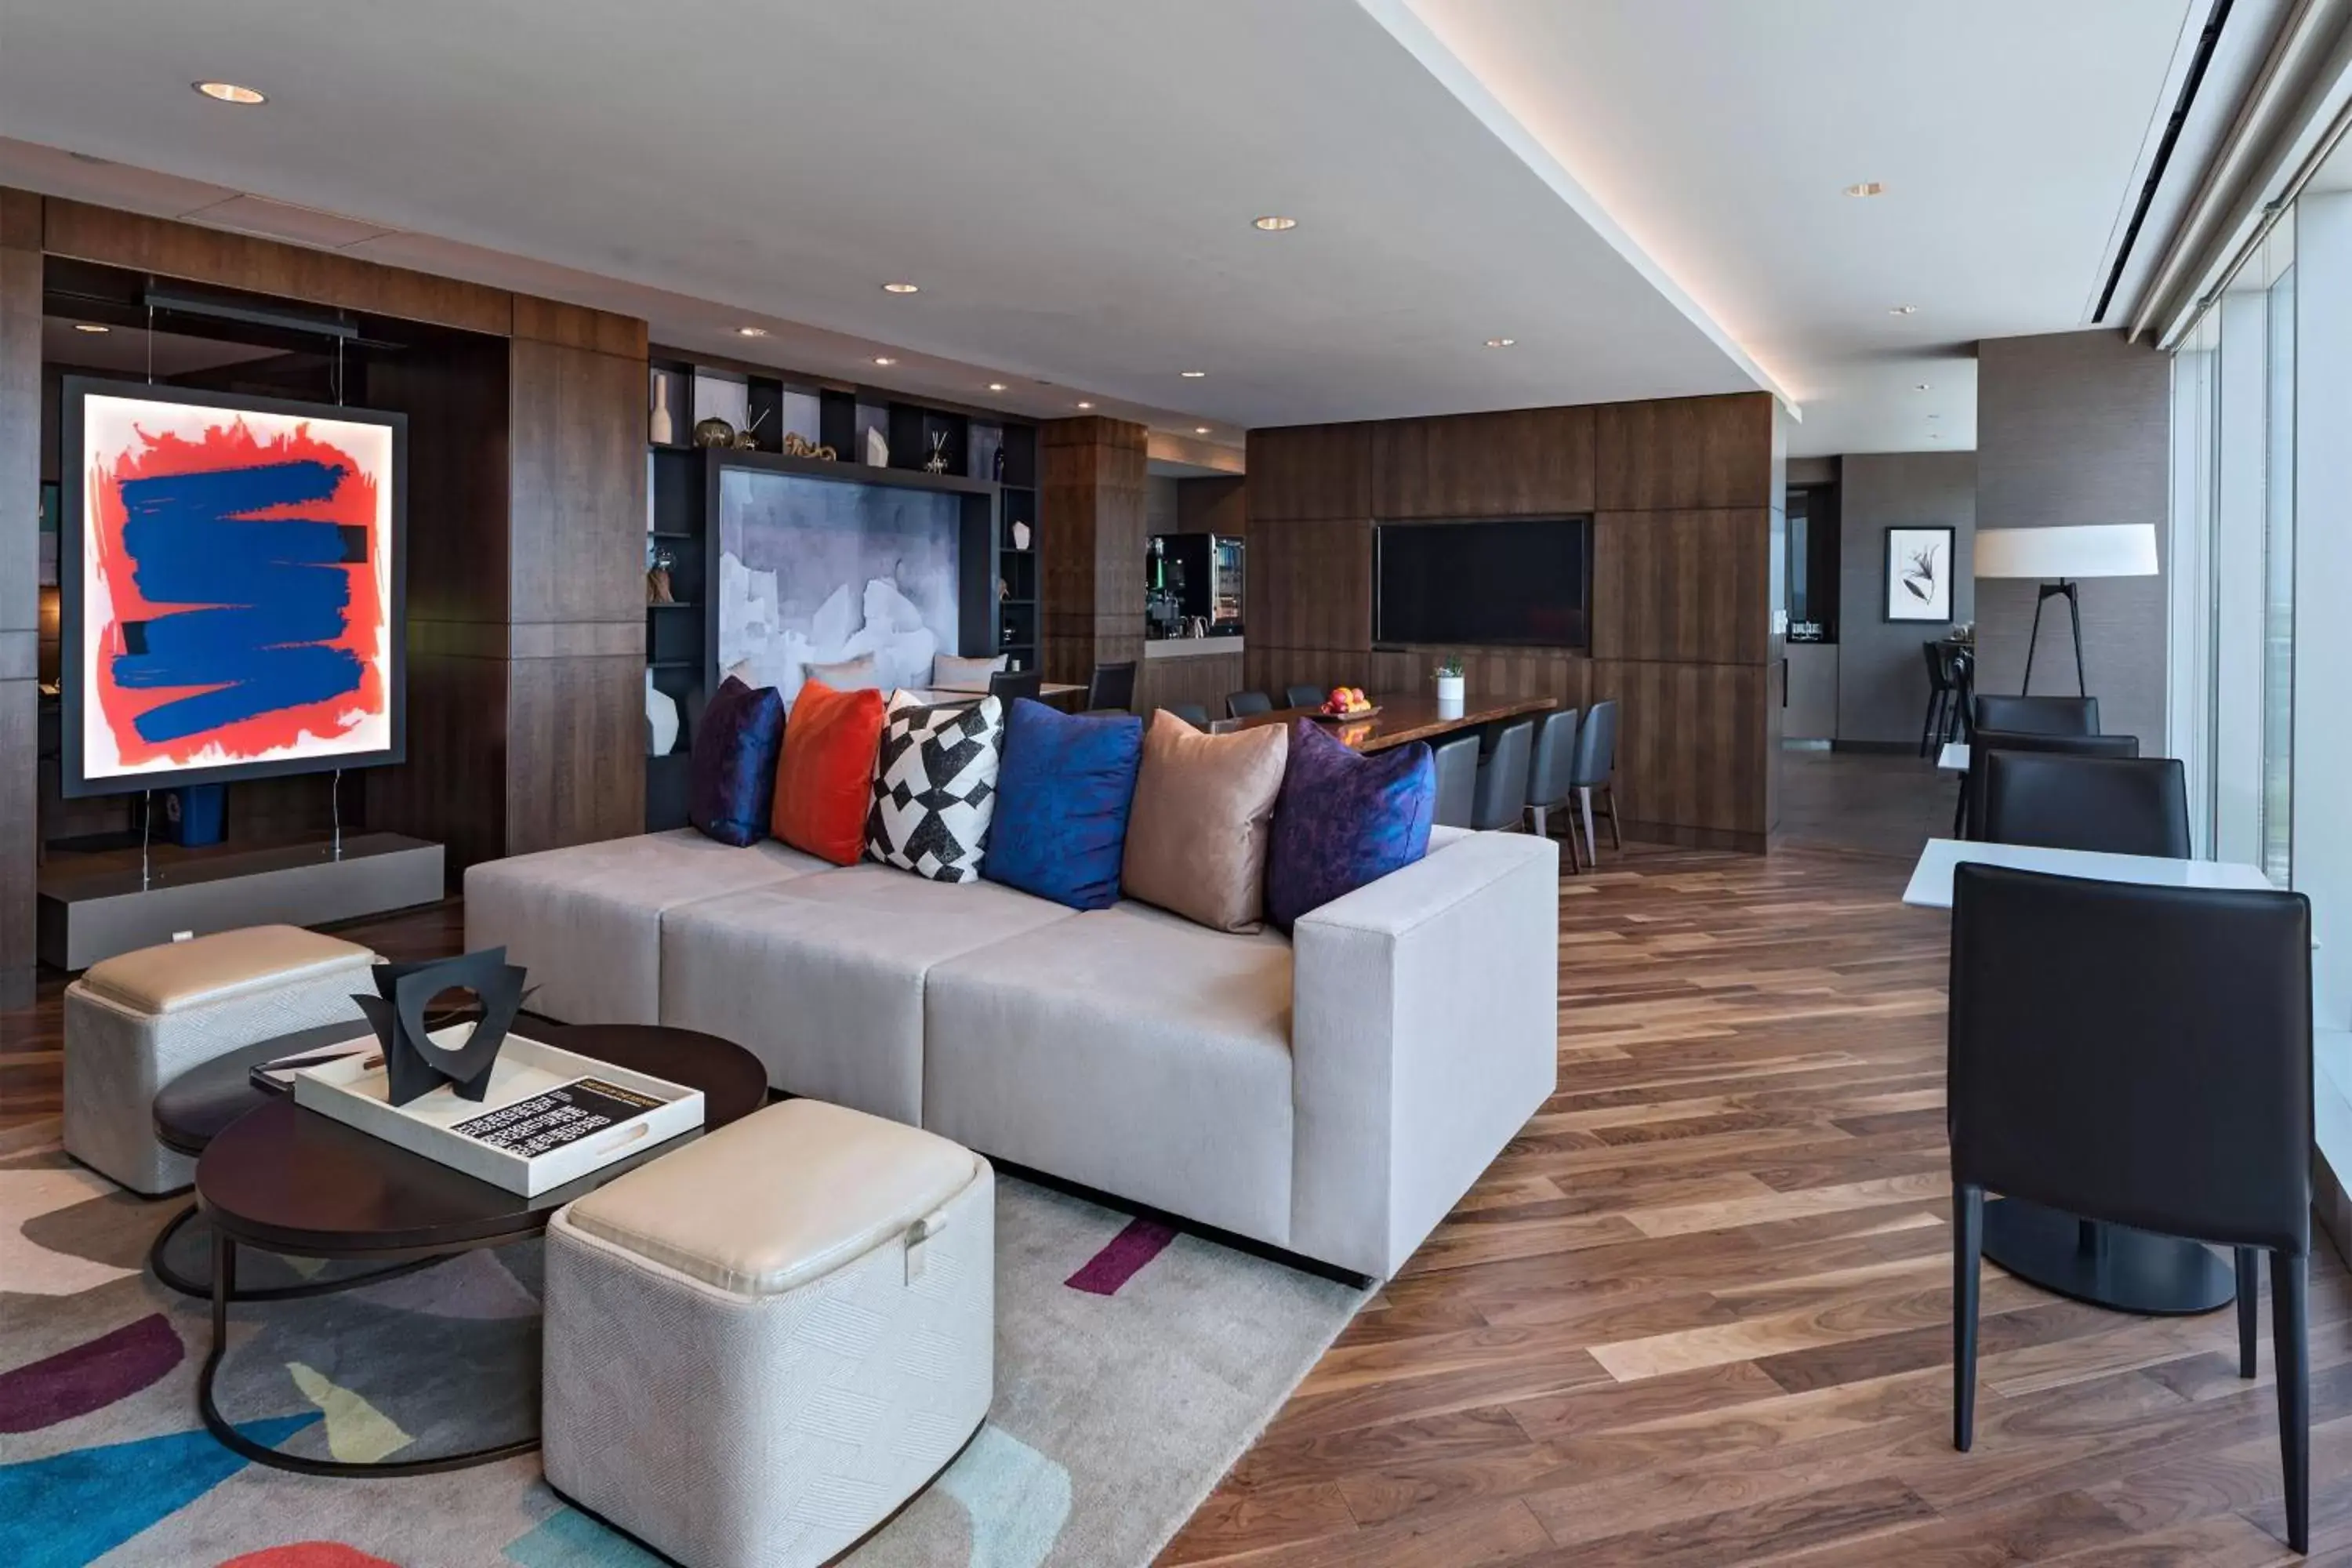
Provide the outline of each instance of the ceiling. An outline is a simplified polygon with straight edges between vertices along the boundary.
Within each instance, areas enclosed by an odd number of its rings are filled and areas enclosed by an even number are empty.
[[[0,0],[0,180],[643,314],[675,345],[1039,416],[1096,410],[1230,444],[1249,426],[1769,388],[1803,405],[1792,454],[1973,446],[1973,340],[2082,325],[2167,85],[2189,0],[1975,0],[1964,27],[1947,7],[1857,0],[1643,0],[1640,5],[1513,0],[1025,0],[981,7],[867,0],[854,28],[811,1],[444,0],[292,12],[270,0]],[[233,109],[189,90],[199,77],[259,87],[268,105]],[[1864,178],[1889,188],[1869,202],[1837,195]],[[1287,234],[1251,226],[1265,212],[1298,219]]]

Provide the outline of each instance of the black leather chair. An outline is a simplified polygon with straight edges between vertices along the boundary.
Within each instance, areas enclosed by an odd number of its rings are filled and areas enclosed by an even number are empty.
[[[1593,703],[1585,715],[1578,733],[1570,775],[1583,825],[1589,861],[1597,867],[1598,851],[1593,822],[1594,794],[1597,789],[1612,828],[1612,849],[1622,849],[1613,791],[1613,772],[1618,705],[1613,699]]]
[[[1205,705],[1191,703],[1169,704],[1166,710],[1200,731],[1207,731],[1211,720]]]
[[[1475,734],[1465,734],[1433,748],[1437,787],[1433,814],[1433,825],[1467,829],[1473,826],[1479,768],[1479,743]]]
[[[1225,700],[1227,717],[1236,719],[1248,717],[1271,711],[1276,704],[1262,691],[1245,690],[1229,694]]]
[[[1963,837],[1984,839],[1982,804],[1987,796],[1984,773],[1990,754],[2001,750],[2039,752],[2086,756],[2137,758],[2139,752],[2137,736],[2113,736],[2009,731],[1979,728],[1971,742],[1969,771],[1964,782],[1958,812]]]
[[[2069,698],[1979,694],[1974,700],[1974,729],[2011,732],[2053,735],[2096,735],[2101,733],[2097,699],[2086,697]]]
[[[2256,1252],[2270,1252],[2280,1429],[2290,1543],[2308,1549],[2308,1364],[2305,1315],[2313,1129],[2310,911],[2302,894],[2139,886],[1969,864],[1955,871],[1950,965],[1948,1080],[1955,1249],[1955,1447],[1972,1444],[1979,1275],[1988,1190],[2079,1216],[2236,1249],[2242,1378],[2254,1373]]]
[[[1293,708],[1319,708],[1329,695],[1326,689],[1310,684],[1295,683],[1287,686],[1285,691],[1285,705]]]
[[[1093,668],[1088,684],[1087,710],[1128,711],[1133,705],[1137,667],[1134,660],[1111,663],[1098,663]]]
[[[1479,830],[1516,829],[1523,824],[1528,800],[1529,761],[1535,726],[1533,720],[1524,720],[1506,725],[1496,735],[1491,751],[1478,760],[1471,826]]]
[[[1986,756],[1983,837],[1995,842],[2184,858],[2192,855],[2184,770],[2179,760],[2091,756],[2014,750],[1992,750]]]
[[[1020,671],[999,670],[992,673],[989,679],[988,694],[1000,700],[1008,709],[1014,700],[1024,698],[1034,700],[1041,699],[1042,673],[1036,670]]]
[[[1574,796],[1573,767],[1580,713],[1570,707],[1546,713],[1537,724],[1528,772],[1528,807],[1534,833],[1547,836],[1549,811],[1567,806]],[[1572,812],[1567,841],[1570,870],[1579,869]]]

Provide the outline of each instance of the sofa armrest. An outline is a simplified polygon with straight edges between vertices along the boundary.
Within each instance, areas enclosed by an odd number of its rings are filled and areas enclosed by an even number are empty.
[[[1452,840],[1420,861],[1301,917],[1293,929],[1293,1063],[1295,1135],[1292,1249],[1379,1278],[1391,1276],[1557,1087],[1559,849],[1549,839],[1522,834],[1480,833]]]

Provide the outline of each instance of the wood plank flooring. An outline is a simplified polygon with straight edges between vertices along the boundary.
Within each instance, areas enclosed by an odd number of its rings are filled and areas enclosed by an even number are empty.
[[[1977,1447],[1964,1457],[1949,1447],[1948,1208],[1941,1115],[1946,917],[1899,907],[1906,862],[1802,848],[1758,857],[1630,848],[1600,871],[1562,882],[1560,1090],[1400,1276],[1383,1289],[1162,1556],[1168,1565],[1721,1564],[1770,1560],[1822,1568],[1901,1563],[2262,1564],[2295,1561],[2284,1549],[2266,1310],[2260,1379],[2236,1378],[2232,1316],[2140,1321],[2063,1301],[1988,1269]],[[2314,1563],[2352,1564],[2352,1280],[2322,1242],[2313,1278]],[[56,1137],[58,983],[28,1009],[0,1016],[0,1152]],[[462,927],[453,905],[354,928],[354,936],[404,958],[455,950]]]

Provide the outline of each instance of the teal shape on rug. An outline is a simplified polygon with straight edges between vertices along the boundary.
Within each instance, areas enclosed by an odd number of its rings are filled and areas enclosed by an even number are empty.
[[[539,1526],[507,1545],[502,1555],[521,1568],[664,1568],[665,1562],[633,1541],[577,1510],[566,1507],[545,1519]]]
[[[247,1466],[247,1462],[202,1428],[125,1443],[86,1448],[0,1468],[0,1561],[15,1568],[79,1568],[185,1507]],[[236,1428],[251,1441],[273,1447],[320,1418],[313,1412],[244,1424]]]
[[[969,1515],[972,1547],[969,1568],[1039,1568],[1054,1547],[1069,1516],[1072,1500],[1071,1479],[1066,1468],[992,1424],[984,1425],[969,1447],[940,1478],[937,1486],[961,1503]]]

